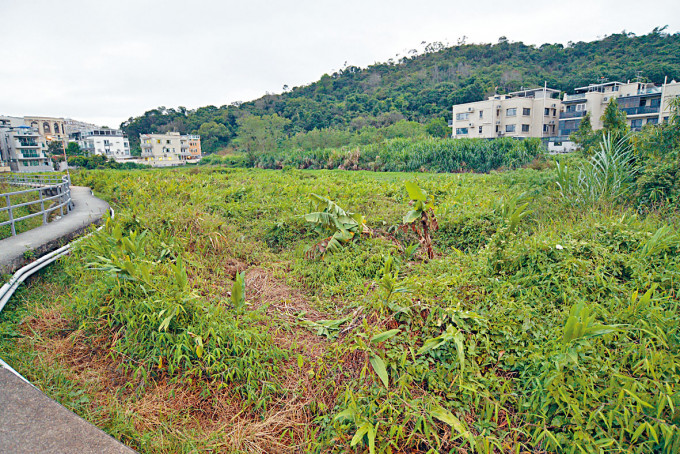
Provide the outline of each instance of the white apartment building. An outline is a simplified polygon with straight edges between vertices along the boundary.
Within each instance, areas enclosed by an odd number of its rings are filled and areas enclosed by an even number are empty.
[[[102,155],[119,162],[131,159],[130,147],[128,139],[122,131],[114,129],[92,129],[73,134],[80,148],[88,155]]]
[[[558,115],[561,109],[561,102],[559,98],[560,91],[545,87],[519,91],[503,95],[494,95],[486,100],[452,106],[453,119],[450,124],[453,138],[483,138],[487,139],[505,137],[523,138],[534,137],[551,137],[557,134]]]
[[[563,110],[560,114],[558,132],[557,137],[553,138],[549,144],[549,149],[559,151],[570,151],[575,149],[575,144],[569,140],[569,136],[578,129],[581,121],[586,114],[590,112],[590,119],[593,130],[598,130],[603,128],[601,117],[612,99],[616,99],[620,110],[626,113],[628,126],[634,131],[639,131],[646,125],[650,124],[654,125],[668,120],[670,113],[670,100],[680,95],[680,83],[674,81],[658,86],[652,83],[630,82],[625,83],[614,81],[580,87],[574,90],[575,94],[565,94],[562,101]]]
[[[12,172],[38,172],[53,171],[54,169],[50,160],[47,154],[47,147],[45,142],[41,135],[33,128],[26,126],[11,126],[10,121],[2,121],[4,117],[0,117],[0,162],[0,167],[9,167]]]
[[[164,134],[140,134],[141,158],[137,162],[155,167],[162,167],[184,165],[188,162],[200,160],[200,136],[190,136],[182,135],[177,132],[169,132]]]

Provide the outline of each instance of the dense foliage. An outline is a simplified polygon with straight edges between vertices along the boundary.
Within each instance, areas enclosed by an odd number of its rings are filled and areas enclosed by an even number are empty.
[[[496,91],[505,93],[525,87],[542,86],[545,80],[550,87],[566,91],[598,81],[602,78],[624,81],[635,77],[639,72],[651,82],[662,83],[665,78],[680,80],[680,34],[668,34],[659,28],[646,35],[640,36],[624,32],[608,36],[598,41],[570,43],[566,46],[559,44],[527,45],[502,38],[495,44],[460,44],[448,47],[440,43],[432,43],[422,52],[414,51],[384,63],[377,63],[366,68],[348,66],[331,75],[325,74],[316,82],[287,90],[280,94],[270,94],[256,100],[218,107],[208,106],[195,109],[158,107],[123,123],[121,127],[129,135],[132,147],[137,148],[140,133],[175,131],[201,134],[203,150],[209,153],[231,144],[234,139],[240,137],[244,117],[251,115],[260,117],[275,115],[288,121],[282,132],[287,136],[318,130],[361,132],[364,128],[382,128],[404,119],[428,125],[427,133],[435,137],[441,137],[452,105],[480,100]],[[319,144],[318,149],[350,144],[346,141],[339,144],[331,142]]]
[[[415,140],[403,139],[393,139],[376,144],[338,149],[294,150],[264,153],[255,157],[254,166],[276,169],[290,166],[300,169],[335,169],[412,172],[416,171],[445,172],[486,172],[501,168],[515,168],[523,166],[542,155],[543,151],[540,139],[529,139],[520,141],[508,138],[490,141],[479,139],[462,139],[458,140],[442,139]]]
[[[665,201],[641,215],[632,191],[601,204],[574,204],[556,183],[560,177],[555,169],[525,169],[487,175],[238,169],[199,167],[143,171],[81,170],[74,179],[113,203],[117,217],[37,286],[23,292],[0,316],[1,331],[13,334],[0,338],[0,356],[31,379],[53,390],[60,400],[142,452],[222,451],[227,452],[585,452],[676,453],[680,448],[680,288],[680,244],[677,213]],[[368,227],[322,259],[304,254],[310,245],[336,233],[311,229],[333,213],[347,230],[355,227],[347,212],[362,214]],[[424,199],[433,206],[440,229],[431,233],[435,256],[429,261],[412,232],[396,229],[419,208],[408,201]],[[71,355],[94,344],[91,358]],[[310,211],[311,193],[322,194]],[[75,385],[86,390],[86,395],[70,392]],[[124,376],[108,380],[114,369]]]

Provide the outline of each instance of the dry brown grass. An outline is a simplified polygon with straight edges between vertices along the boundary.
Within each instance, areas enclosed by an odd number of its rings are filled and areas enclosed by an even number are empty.
[[[31,348],[39,352],[39,361],[61,366],[71,381],[88,394],[93,417],[103,419],[110,413],[121,412],[132,420],[136,431],[157,433],[163,439],[190,440],[213,452],[279,453],[305,453],[314,430],[312,406],[332,409],[340,389],[323,385],[314,375],[322,369],[326,375],[330,371],[323,366],[323,357],[328,347],[326,340],[297,325],[297,315],[303,313],[306,319],[320,320],[328,317],[311,305],[308,296],[277,278],[267,269],[256,267],[247,270],[248,302],[255,308],[265,307],[265,313],[273,319],[267,326],[276,344],[291,352],[291,358],[280,368],[285,372],[275,379],[284,391],[269,404],[266,410],[251,408],[228,386],[219,383],[191,385],[174,382],[165,377],[144,386],[120,368],[121,357],[109,354],[119,335],[102,323],[93,334],[74,329],[59,302],[34,310],[35,315],[23,320],[22,329]],[[235,273],[245,268],[245,264],[235,259],[225,259]],[[54,287],[55,301],[66,295],[65,289]],[[297,353],[304,358],[303,367],[298,367]],[[216,286],[216,290],[223,294],[225,285]]]

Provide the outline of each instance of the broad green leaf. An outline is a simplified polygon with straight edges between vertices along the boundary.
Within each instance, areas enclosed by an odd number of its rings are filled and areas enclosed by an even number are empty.
[[[420,355],[438,347],[445,343],[448,340],[440,336],[430,339],[428,339],[418,351],[418,355]]]
[[[232,305],[237,309],[242,309],[245,305],[245,271],[241,272],[242,273],[237,273],[234,282],[232,289],[231,298]]]
[[[471,434],[460,420],[449,411],[438,405],[430,411],[430,415],[435,418],[447,424],[457,432],[461,436],[469,440]]]
[[[376,335],[371,338],[371,342],[377,343],[382,342],[394,336],[399,333],[400,333],[401,329],[393,329],[391,330],[385,331]]]
[[[362,441],[364,435],[368,433],[370,424],[366,423],[365,423],[357,429],[357,431],[351,441],[351,445],[352,447],[357,445],[360,441]]]
[[[405,186],[411,200],[425,202],[428,196],[413,182],[408,181],[405,182]]]
[[[378,376],[381,380],[385,387],[388,388],[389,386],[389,378],[385,363],[379,356],[375,355],[371,355],[369,359],[371,365]]]
[[[421,217],[421,213],[420,211],[410,210],[403,218],[403,223],[405,224],[409,224],[415,221]]]
[[[353,419],[356,413],[355,409],[353,408],[349,408],[337,414],[334,418],[335,420],[342,419]]]

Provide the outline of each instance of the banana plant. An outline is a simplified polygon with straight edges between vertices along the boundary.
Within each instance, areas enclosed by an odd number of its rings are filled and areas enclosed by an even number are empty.
[[[410,226],[411,230],[418,236],[421,247],[426,252],[429,259],[434,259],[434,252],[432,244],[431,232],[438,230],[438,223],[434,213],[434,196],[419,188],[415,183],[407,181],[405,184],[406,189],[411,200],[412,209],[403,217],[403,222],[404,226]]]
[[[340,250],[343,244],[348,242],[363,234],[370,234],[371,230],[367,227],[365,218],[361,214],[355,213],[347,212],[332,201],[316,194],[310,194],[310,206],[311,212],[304,215],[305,221],[309,223],[314,224],[316,232],[323,235],[330,235],[310,248],[306,254],[309,258],[315,256],[317,252],[321,254],[322,258],[329,252],[336,252]]]

